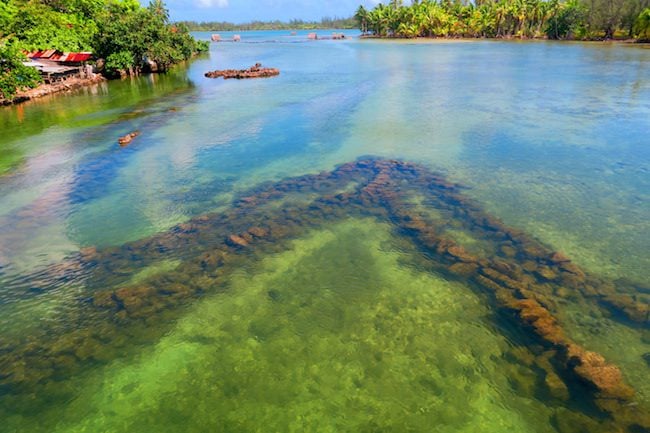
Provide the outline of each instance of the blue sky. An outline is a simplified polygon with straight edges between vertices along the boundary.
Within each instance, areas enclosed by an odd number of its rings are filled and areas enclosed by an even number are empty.
[[[307,20],[319,20],[323,17],[347,17],[352,15],[358,6],[362,4],[367,7],[374,7],[380,0],[165,0],[166,5],[170,9],[171,20],[222,21],[226,21],[238,23],[254,20],[270,20],[279,19],[285,21],[295,18]],[[141,3],[149,3],[144,0]]]

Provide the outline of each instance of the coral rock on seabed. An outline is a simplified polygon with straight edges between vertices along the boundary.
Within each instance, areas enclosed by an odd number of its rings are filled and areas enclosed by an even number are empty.
[[[242,237],[238,235],[232,234],[234,235],[229,236],[227,240],[228,243],[233,246],[238,247],[244,247],[248,245],[248,241]]]
[[[447,254],[456,259],[460,261],[469,263],[477,261],[477,258],[468,253],[465,249],[457,245],[453,245],[446,250]]]
[[[606,362],[602,355],[594,352],[587,351],[573,344],[567,346],[570,363],[574,365],[574,370],[582,379],[595,387],[601,398],[625,401],[631,399],[634,395],[634,390],[628,385],[624,383],[621,371],[615,366]]]
[[[275,68],[264,68],[260,63],[256,63],[255,65],[247,69],[243,69],[239,70],[235,69],[217,70],[205,73],[205,77],[210,78],[217,78],[222,77],[225,79],[236,79],[259,78],[270,77],[279,75],[280,73],[279,69]]]
[[[248,231],[250,234],[256,237],[260,238],[264,237],[268,234],[266,230],[262,228],[258,227],[253,227],[248,230]]]
[[[118,142],[121,147],[124,147],[131,143],[133,139],[139,135],[140,135],[140,131],[135,131],[118,138]]]

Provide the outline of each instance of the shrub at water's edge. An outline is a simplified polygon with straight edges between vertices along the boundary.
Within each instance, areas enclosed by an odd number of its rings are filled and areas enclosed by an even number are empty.
[[[402,0],[391,0],[388,5],[378,4],[372,11],[360,6],[355,15],[360,31],[382,37],[399,37],[403,38],[424,37],[524,38],[572,39],[587,40],[632,39],[647,40],[650,32],[650,0],[478,0],[474,2],[463,2],[451,0],[413,1],[410,6],[404,6]]]
[[[21,51],[44,50],[53,49],[63,51],[92,51],[95,56],[106,60],[102,72],[108,76],[136,74],[142,71],[164,72],[173,64],[186,60],[196,53],[207,50],[207,43],[195,40],[190,34],[186,26],[170,23],[168,12],[162,0],[152,0],[147,7],[142,7],[137,0],[59,0],[55,2],[44,2],[25,0],[0,0],[0,37],[4,37],[2,44],[2,98],[10,98],[19,88],[28,87],[33,83],[26,79],[34,74],[27,74],[21,63],[25,58]]]
[[[35,69],[25,66],[22,62],[25,58],[21,51],[13,44],[9,40],[0,40],[0,99],[8,99],[12,98],[17,90],[25,88],[32,88],[38,85],[41,81],[39,73]]]

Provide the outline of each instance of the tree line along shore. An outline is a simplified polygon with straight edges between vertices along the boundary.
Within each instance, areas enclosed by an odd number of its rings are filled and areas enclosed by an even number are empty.
[[[412,38],[419,37],[509,38],[543,38],[561,40],[592,40],[635,39],[642,42],[650,40],[650,0],[434,0],[413,0],[409,6],[405,6],[402,0],[391,0],[387,5],[380,3],[371,11],[359,5],[355,18],[362,33],[382,37]]]
[[[318,21],[306,21],[298,19],[287,21],[273,20],[275,21],[253,21],[246,23],[234,23],[222,21],[204,21],[200,22],[194,21],[182,21],[178,23],[184,25],[191,31],[251,31],[274,30],[306,30],[329,29],[356,29],[358,25],[355,17],[343,18],[335,18],[325,17]]]
[[[152,0],[145,8],[136,0],[1,0],[0,5],[0,100],[11,101],[18,91],[36,87],[43,82],[37,69],[23,64],[27,59],[24,53],[39,50],[57,50],[63,52],[92,52],[96,61],[96,69],[104,76],[134,75],[146,71],[164,72],[172,65],[188,59],[195,54],[208,49],[208,42],[194,40],[187,27],[170,21],[168,10],[162,0]]]

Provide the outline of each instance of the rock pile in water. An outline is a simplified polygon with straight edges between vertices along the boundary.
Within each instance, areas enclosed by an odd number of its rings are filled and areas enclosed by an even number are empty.
[[[211,78],[217,78],[222,77],[225,79],[236,79],[259,78],[270,77],[279,75],[280,73],[279,69],[275,68],[264,68],[260,63],[256,63],[255,65],[247,69],[243,69],[239,70],[235,69],[218,70],[206,72],[204,77]]]
[[[133,139],[140,135],[140,131],[134,131],[123,136],[118,139],[118,143],[121,147],[125,147],[131,143]]]

